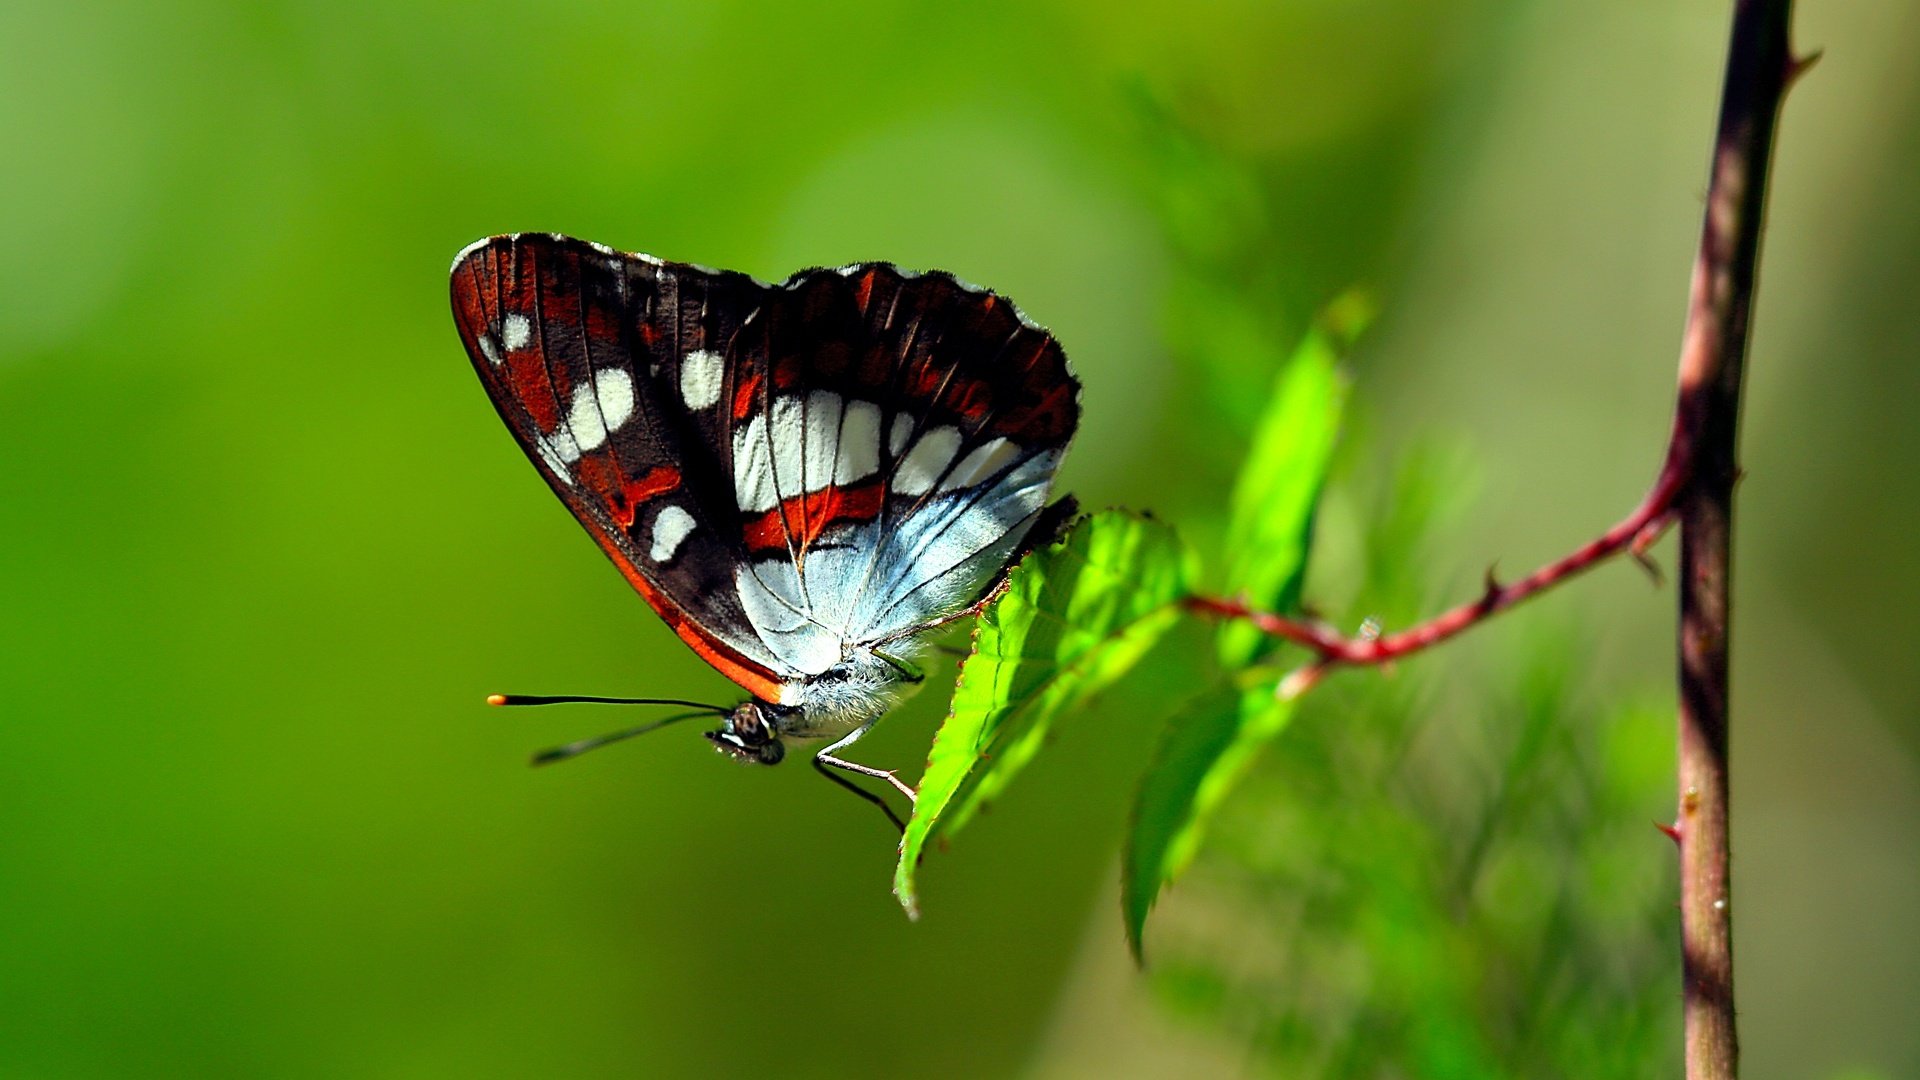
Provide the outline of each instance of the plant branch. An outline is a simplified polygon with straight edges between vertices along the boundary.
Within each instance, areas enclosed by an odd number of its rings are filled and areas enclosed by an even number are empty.
[[[1633,512],[1592,542],[1514,582],[1502,585],[1490,572],[1481,596],[1406,630],[1377,637],[1347,637],[1321,623],[1257,611],[1238,600],[1196,596],[1187,601],[1189,609],[1221,617],[1244,619],[1263,631],[1303,646],[1316,653],[1316,666],[1383,664],[1435,645],[1627,549],[1638,555],[1658,539],[1672,521],[1675,499],[1684,488],[1689,460],[1676,450],[1683,445],[1677,438],[1669,449],[1669,457],[1652,489]]]
[[[1672,523],[1680,525],[1678,816],[1671,832],[1680,843],[1686,1076],[1691,1080],[1729,1080],[1737,1074],[1738,1052],[1733,1001],[1728,793],[1728,669],[1733,491],[1738,479],[1737,448],[1740,403],[1770,162],[1780,105],[1789,86],[1818,58],[1795,59],[1788,42],[1792,0],[1736,0],[1704,222],[1691,281],[1672,432],[1660,473],[1639,507],[1597,539],[1509,585],[1489,576],[1481,596],[1409,629],[1382,636],[1348,637],[1319,623],[1254,610],[1239,600],[1193,597],[1187,603],[1195,611],[1241,620],[1313,651],[1315,659],[1281,684],[1291,694],[1303,693],[1333,666],[1381,664],[1431,647],[1626,550],[1638,556]]]
[[[1794,58],[1789,43],[1791,0],[1739,0],[1735,8],[1705,219],[1693,274],[1681,362],[1675,442],[1686,439],[1692,466],[1675,508],[1680,530],[1678,677],[1679,681],[1678,799],[1686,1075],[1692,1080],[1729,1080],[1737,1074],[1738,1054],[1733,997],[1728,778],[1732,506],[1738,476],[1737,445],[1741,397],[1770,162],[1780,106],[1787,88],[1813,61]]]
[[[1818,57],[1793,61],[1784,41],[1791,0],[1739,0],[1735,16],[1736,29],[1715,153],[1706,224],[1696,264],[1680,366],[1678,396],[1672,430],[1663,463],[1646,496],[1626,517],[1585,545],[1511,583],[1500,583],[1490,570],[1480,596],[1407,629],[1380,636],[1348,636],[1320,622],[1256,610],[1239,599],[1196,596],[1185,601],[1190,610],[1219,617],[1243,619],[1267,633],[1293,642],[1313,651],[1315,676],[1334,665],[1382,665],[1438,644],[1621,553],[1640,557],[1682,514],[1682,504],[1695,489],[1703,446],[1715,451],[1722,411],[1728,428],[1737,428],[1739,371],[1744,350],[1768,160],[1778,106],[1786,86]],[[1764,46],[1768,55],[1786,58],[1774,66],[1770,89],[1755,76],[1773,61],[1753,54]],[[1715,388],[1732,367],[1731,394]],[[1771,28],[1777,41],[1760,42],[1758,26]]]

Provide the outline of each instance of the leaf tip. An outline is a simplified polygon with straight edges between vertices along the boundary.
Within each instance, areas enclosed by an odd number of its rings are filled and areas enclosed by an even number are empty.
[[[920,912],[915,891],[910,881],[905,880],[903,876],[896,878],[894,893],[909,921],[917,922],[920,916]]]
[[[1343,348],[1350,347],[1376,318],[1379,310],[1379,303],[1373,291],[1363,286],[1354,286],[1339,295],[1321,311],[1317,320],[1322,328]]]
[[[1143,934],[1144,926],[1130,916],[1125,919],[1127,944],[1130,958],[1136,969],[1144,971],[1146,964],[1144,952]]]

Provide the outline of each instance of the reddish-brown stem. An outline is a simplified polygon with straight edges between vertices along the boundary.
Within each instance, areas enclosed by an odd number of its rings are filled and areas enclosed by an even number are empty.
[[[1625,550],[1642,551],[1671,523],[1674,501],[1683,486],[1689,463],[1682,452],[1686,444],[1677,437],[1670,446],[1669,457],[1651,491],[1633,512],[1594,541],[1514,582],[1502,585],[1490,575],[1481,596],[1411,628],[1375,638],[1345,636],[1321,624],[1254,610],[1240,600],[1193,596],[1186,603],[1191,610],[1222,617],[1245,619],[1265,632],[1295,642],[1315,652],[1320,666],[1381,664],[1430,647]]]
[[[1735,11],[1705,218],[1693,278],[1681,362],[1678,426],[1694,444],[1689,481],[1674,505],[1682,534],[1679,579],[1679,797],[1676,824],[1680,837],[1686,1075],[1692,1080],[1729,1080],[1737,1074],[1738,1054],[1733,997],[1728,779],[1732,507],[1738,475],[1737,444],[1740,404],[1770,161],[1779,110],[1785,91],[1809,62],[1794,58],[1789,41],[1791,0],[1738,0]]]
[[[1680,525],[1678,815],[1668,832],[1680,846],[1686,1076],[1691,1080],[1729,1080],[1737,1074],[1738,1052],[1733,1001],[1728,793],[1728,665],[1733,491],[1738,478],[1737,443],[1740,402],[1770,159],[1780,105],[1787,89],[1812,61],[1794,58],[1789,43],[1791,0],[1736,0],[1704,222],[1691,284],[1673,429],[1660,474],[1639,507],[1597,539],[1509,585],[1489,577],[1481,596],[1409,629],[1378,637],[1348,637],[1317,623],[1258,611],[1237,600],[1194,597],[1190,609],[1242,620],[1313,651],[1315,658],[1286,684],[1302,693],[1330,667],[1384,663],[1435,645],[1625,550],[1637,556],[1673,522]]]

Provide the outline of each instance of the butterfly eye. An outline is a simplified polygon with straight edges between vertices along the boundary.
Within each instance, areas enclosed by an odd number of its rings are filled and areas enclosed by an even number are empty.
[[[724,728],[704,733],[717,750],[736,761],[747,764],[777,765],[784,759],[784,746],[780,740],[763,728],[747,737]]]

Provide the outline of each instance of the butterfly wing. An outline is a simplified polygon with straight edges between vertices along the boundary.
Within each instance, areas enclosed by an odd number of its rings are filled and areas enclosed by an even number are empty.
[[[992,586],[1042,511],[1055,469],[1077,425],[1079,388],[1056,341],[1001,297],[938,273],[913,275],[879,263],[799,273],[776,289],[740,275],[631,255],[565,237],[523,234],[482,241],[457,259],[452,278],[454,313],[472,361],[502,417],[551,486],[643,597],[702,657],[763,700],[782,701],[794,687],[840,661],[848,644],[877,645],[962,613]]]
[[[504,421],[550,485],[629,581],[677,634],[717,669],[763,700],[778,701],[781,685],[798,675],[754,633],[732,575],[743,554],[728,462],[715,448],[728,445],[723,418],[710,406],[728,392],[726,353],[742,322],[764,301],[768,288],[748,277],[626,254],[566,237],[519,233],[485,240],[464,251],[453,265],[451,287],[455,318],[475,369]]]
[[[1044,508],[1055,470],[1077,426],[1079,387],[1057,342],[1004,298],[940,273],[911,274],[877,263],[796,274],[743,324],[732,349],[731,462],[747,560],[736,574],[746,612],[769,649],[795,669],[814,674],[839,660],[845,644],[877,645],[967,611],[992,586]]]

